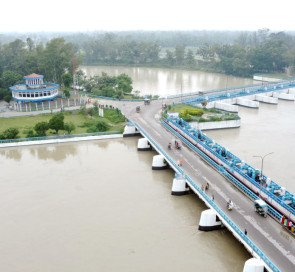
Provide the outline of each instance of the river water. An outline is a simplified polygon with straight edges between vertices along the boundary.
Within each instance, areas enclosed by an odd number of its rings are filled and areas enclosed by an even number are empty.
[[[207,207],[194,195],[178,197],[171,196],[173,174],[172,170],[152,171],[151,165],[154,152],[137,152],[137,138],[131,138],[50,145],[0,149],[0,161],[2,176],[0,184],[0,227],[1,239],[0,252],[1,256],[0,271],[37,271],[72,271],[186,271],[242,271],[244,263],[250,256],[241,244],[226,230],[205,233],[197,231],[200,214]],[[278,106],[262,105],[259,110],[240,108],[242,128],[207,132],[208,135],[254,166],[261,163],[251,156],[275,151],[276,152],[265,159],[265,174],[271,173],[271,177],[279,183],[286,182],[287,189],[294,188],[289,180],[292,175],[286,166],[286,172],[274,170],[292,160],[290,151],[294,149],[294,121],[294,102],[280,102]],[[142,68],[124,68],[98,67],[86,67],[89,74],[105,72],[112,74],[125,72],[133,78],[135,87],[144,92],[163,95],[179,93],[182,78],[184,90],[193,91],[239,85],[252,84],[251,80],[197,72]],[[183,75],[190,75],[193,85],[186,85]],[[136,75],[148,75],[142,81]]]

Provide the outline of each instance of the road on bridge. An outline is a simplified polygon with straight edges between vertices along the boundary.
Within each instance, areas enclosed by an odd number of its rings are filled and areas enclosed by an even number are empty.
[[[254,210],[253,200],[250,199],[241,192],[224,177],[209,165],[199,156],[193,151],[183,144],[182,150],[168,149],[168,143],[172,141],[175,137],[160,123],[162,101],[152,101],[150,105],[143,105],[143,102],[133,102],[117,103],[124,115],[133,122],[137,122],[175,162],[180,159],[184,160],[182,168],[195,182],[200,187],[208,182],[211,188],[206,192],[211,198],[214,194],[214,201],[229,217],[241,230],[247,229],[248,236],[268,257],[281,271],[291,272],[295,272],[295,237],[282,228],[279,223],[269,216],[265,218],[257,214]],[[226,204],[230,198],[236,205],[232,211],[227,211]],[[135,107],[140,105],[141,109],[140,113],[136,113]]]

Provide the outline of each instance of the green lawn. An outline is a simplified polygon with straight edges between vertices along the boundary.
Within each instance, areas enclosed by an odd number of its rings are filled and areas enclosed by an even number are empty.
[[[29,129],[33,129],[36,123],[44,121],[47,122],[49,121],[53,114],[39,114],[41,115],[29,116],[23,116],[7,118],[0,118],[0,134],[5,130],[9,128],[15,128],[19,129],[19,137],[21,138],[25,137],[24,131]],[[95,117],[91,117],[88,115],[77,114],[79,113],[75,111],[64,112],[64,122],[71,122],[75,125],[76,129],[70,133],[73,134],[80,134],[87,133],[87,127],[81,127],[84,123],[93,120],[103,119],[111,126],[109,130],[112,131],[119,131],[125,126],[126,122],[122,120],[118,121],[119,120],[110,120],[106,118],[102,118],[97,116]],[[55,132],[51,130],[47,131],[47,135],[55,135]],[[60,130],[59,134],[63,134],[65,132]],[[106,114],[109,115],[111,114]]]

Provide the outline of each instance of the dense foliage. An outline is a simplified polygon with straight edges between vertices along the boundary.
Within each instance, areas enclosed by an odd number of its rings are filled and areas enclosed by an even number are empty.
[[[132,90],[132,80],[129,76],[125,74],[121,74],[117,76],[110,76],[106,73],[102,73],[101,76],[98,76],[90,77],[90,79],[85,79],[79,83],[85,86],[86,91],[90,92],[95,95],[100,96],[119,98],[123,98],[124,94],[130,94]]]
[[[200,69],[246,77],[250,77],[257,73],[283,73],[292,74],[295,66],[295,44],[294,33],[272,32],[266,28],[253,32],[227,31],[141,31],[108,33],[104,32],[64,34],[64,38],[55,38],[54,34],[25,36],[12,40],[14,36],[0,35],[0,100],[10,101],[11,97],[8,87],[22,82],[23,76],[34,72],[45,76],[45,81],[50,81],[58,83],[63,83],[66,88],[70,87],[72,80],[74,51],[76,54],[76,66],[82,63],[82,57],[84,64],[135,65],[190,69]],[[111,77],[105,74],[92,78],[86,82],[85,77],[82,72],[78,71],[79,85],[85,85],[87,91],[92,92],[97,95],[121,98],[124,94],[132,92],[132,80],[125,74],[115,77]],[[69,94],[66,90],[65,97]]]
[[[50,82],[62,83],[63,81],[67,83],[70,76],[65,75],[65,72],[72,73],[73,69],[73,61],[74,47],[71,43],[67,43],[63,38],[56,38],[51,40],[44,45],[42,43],[36,44],[34,42],[31,38],[27,38],[25,42],[19,39],[18,39],[6,44],[0,44],[0,99],[4,99],[8,101],[12,98],[8,88],[17,83],[22,83],[23,79],[23,76],[33,73],[41,74],[45,76],[45,82]],[[80,58],[76,58],[78,63],[80,62]],[[64,76],[62,81],[63,74]]]
[[[233,32],[230,40],[228,37],[230,32],[226,32],[225,38],[221,40],[220,35],[216,35],[215,41],[212,34],[208,34],[207,39],[199,33],[193,32],[172,32],[166,35],[161,39],[158,32],[154,32],[154,36],[148,31],[146,39],[139,33],[128,36],[124,36],[121,34],[113,34],[109,33],[93,36],[82,44],[80,44],[80,48],[84,56],[84,63],[89,64],[128,65],[135,65],[154,66],[196,69],[202,69],[207,70],[240,76],[249,77],[256,73],[282,73],[286,72],[290,73],[294,70],[295,62],[295,37],[280,31],[276,33],[264,28],[255,32]]]

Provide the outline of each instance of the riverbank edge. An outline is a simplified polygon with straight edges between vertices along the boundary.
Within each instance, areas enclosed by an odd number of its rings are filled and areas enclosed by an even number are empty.
[[[112,139],[123,138],[123,134],[115,134],[113,135],[109,135],[89,136],[80,137],[66,138],[60,138],[56,139],[40,140],[32,141],[16,142],[6,143],[0,144],[0,148],[12,147],[25,146],[39,145],[52,144],[60,143],[73,142],[88,141],[93,140],[97,140]]]

